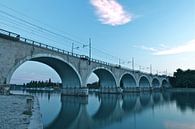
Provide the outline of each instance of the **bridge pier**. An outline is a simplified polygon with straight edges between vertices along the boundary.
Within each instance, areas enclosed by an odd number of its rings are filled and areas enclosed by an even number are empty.
[[[0,94],[2,94],[6,95],[10,94],[10,85],[4,84],[0,84]]]
[[[163,89],[160,87],[153,87],[153,91],[161,91]]]
[[[145,92],[152,91],[154,89],[151,87],[141,87],[140,90],[141,92]]]
[[[132,92],[140,92],[140,88],[138,87],[125,87],[127,88],[123,88],[123,92],[125,93]]]
[[[86,87],[76,87],[72,88],[63,88],[61,91],[62,95],[73,96],[88,96],[88,88]]]
[[[99,93],[104,93],[115,94],[119,94],[123,92],[123,90],[119,87],[103,87],[99,89]]]

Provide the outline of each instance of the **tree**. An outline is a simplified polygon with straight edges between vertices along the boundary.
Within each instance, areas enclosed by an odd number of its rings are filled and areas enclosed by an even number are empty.
[[[189,69],[185,71],[184,71],[181,69],[177,69],[175,73],[174,71],[174,76],[169,78],[170,82],[173,87],[189,88],[195,88],[195,70],[191,70]]]

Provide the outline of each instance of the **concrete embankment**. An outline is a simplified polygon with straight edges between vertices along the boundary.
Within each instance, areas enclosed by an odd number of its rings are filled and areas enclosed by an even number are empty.
[[[32,96],[24,95],[0,95],[0,129],[43,129],[43,125],[42,123],[41,116],[39,108],[38,100]]]

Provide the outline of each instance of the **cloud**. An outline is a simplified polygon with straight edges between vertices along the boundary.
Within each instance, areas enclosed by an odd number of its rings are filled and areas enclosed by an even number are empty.
[[[186,53],[191,52],[195,52],[195,40],[192,40],[188,42],[178,46],[170,48],[167,46],[163,44],[160,44],[160,48],[148,47],[143,45],[139,46],[133,46],[139,48],[140,48],[144,50],[146,50],[152,52],[153,55],[157,55],[161,56],[166,55],[172,55]]]
[[[149,47],[142,45],[134,45],[133,47],[141,49],[147,51],[154,53],[158,51],[158,49],[153,47]]]
[[[191,52],[195,52],[195,40],[192,40],[187,43],[176,47],[170,48],[164,50],[160,50],[154,53],[154,55],[171,55],[184,53]]]
[[[163,49],[167,49],[169,47],[167,45],[163,44],[159,44],[159,46]]]
[[[98,15],[99,19],[102,23],[102,24],[106,24],[114,26],[121,25],[125,24],[131,21],[132,21],[132,15],[131,15],[123,9],[122,5],[121,5],[116,1],[118,0],[90,0],[92,5],[94,6],[96,10],[96,14]]]
[[[156,48],[151,47],[147,47],[143,45],[139,46],[134,46],[134,47],[143,49],[144,50],[155,52],[158,51]]]

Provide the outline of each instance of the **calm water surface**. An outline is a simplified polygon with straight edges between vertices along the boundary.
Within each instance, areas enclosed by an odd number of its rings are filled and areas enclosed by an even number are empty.
[[[58,92],[29,91],[17,91],[15,90],[11,93],[20,94],[29,94],[37,96],[39,100],[40,105],[40,109],[42,114],[44,126],[45,129],[195,129],[195,92],[175,93],[177,92],[155,93],[129,94],[119,95],[96,94],[92,94],[87,98],[72,97],[68,96],[63,96]]]

